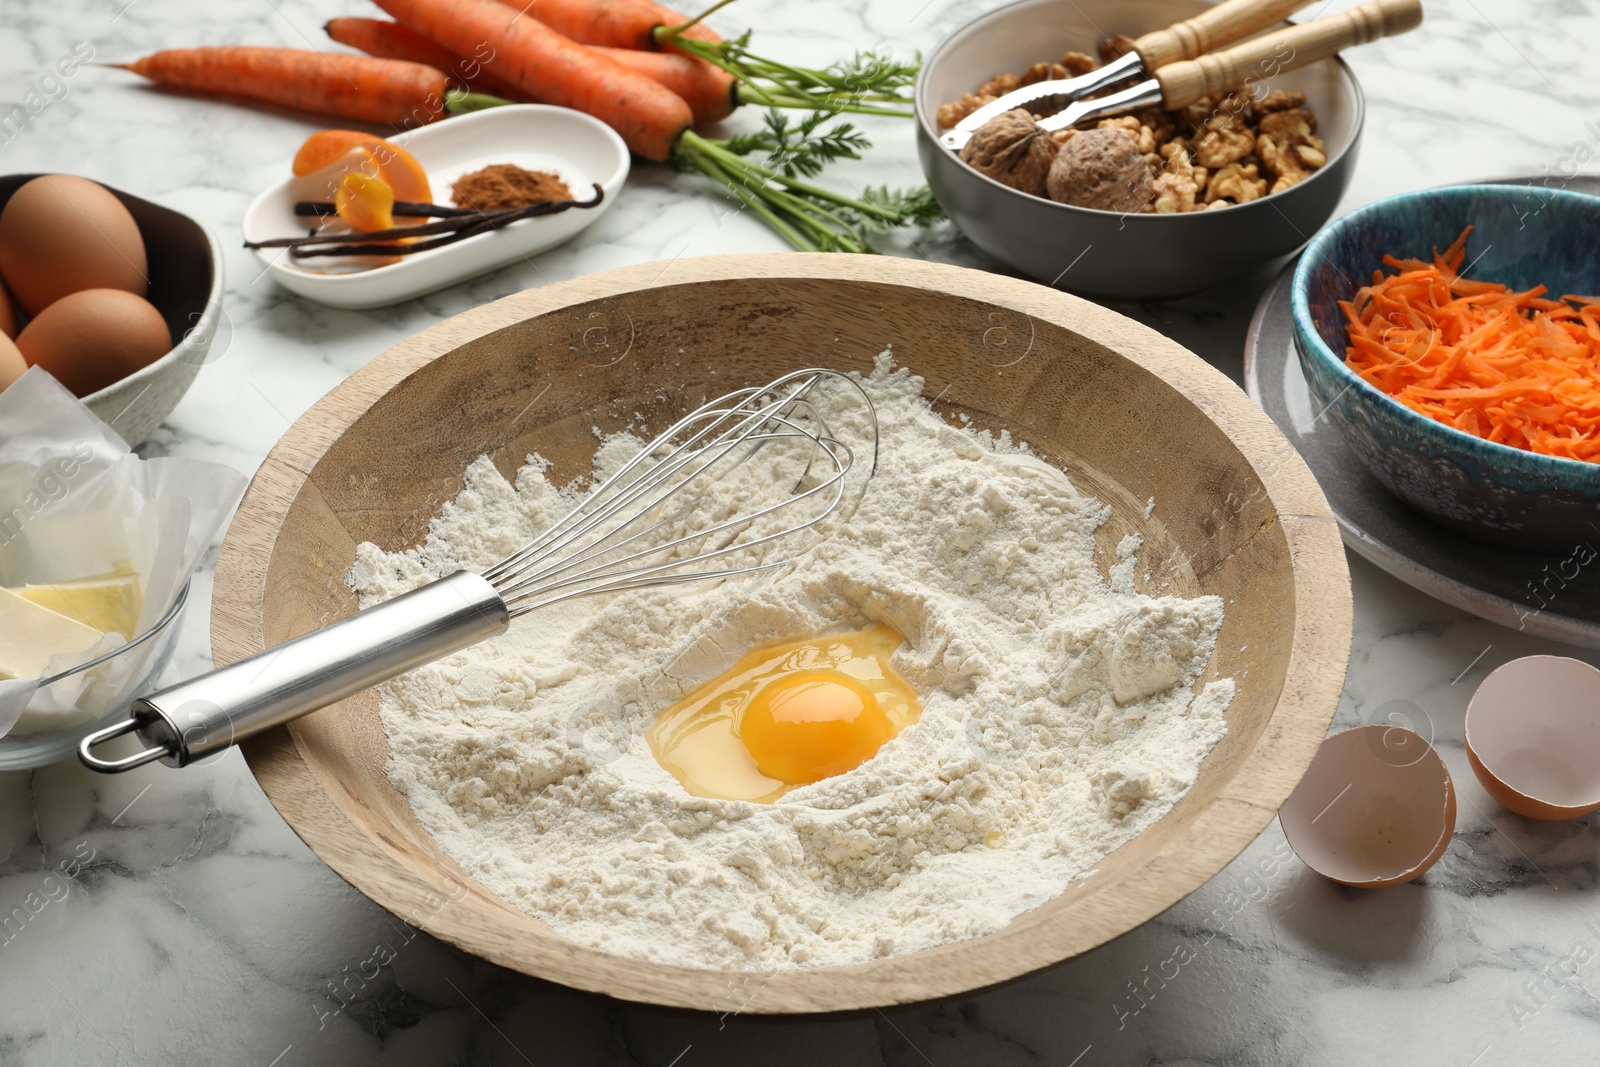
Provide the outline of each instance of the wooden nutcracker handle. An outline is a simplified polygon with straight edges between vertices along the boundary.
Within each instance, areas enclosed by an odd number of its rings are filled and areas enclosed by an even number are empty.
[[[1264,35],[1227,50],[1173,63],[1153,72],[1162,89],[1164,106],[1169,109],[1184,107],[1203,97],[1219,95],[1252,82],[1325,59],[1349,47],[1408,32],[1422,23],[1422,0],[1373,0],[1345,12]]]
[[[1143,62],[1146,72],[1152,74],[1159,68],[1178,61],[1194,59],[1273,25],[1306,5],[1311,0],[1225,0],[1201,14],[1162,30],[1153,31],[1138,38],[1133,47]]]

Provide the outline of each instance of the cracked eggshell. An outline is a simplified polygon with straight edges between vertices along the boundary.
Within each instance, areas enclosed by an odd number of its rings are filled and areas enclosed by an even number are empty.
[[[1465,745],[1470,764],[1485,790],[1500,804],[1519,815],[1540,820],[1563,820],[1579,817],[1600,808],[1600,669],[1568,657],[1540,655],[1512,660],[1493,671],[1479,686],[1466,713]]]
[[[1413,880],[1431,868],[1447,849],[1456,821],[1456,796],[1450,773],[1436,750],[1418,734],[1400,727],[1370,724],[1327,738],[1298,786],[1279,811],[1280,823],[1293,850],[1312,870],[1342,884],[1362,888],[1382,888]]]

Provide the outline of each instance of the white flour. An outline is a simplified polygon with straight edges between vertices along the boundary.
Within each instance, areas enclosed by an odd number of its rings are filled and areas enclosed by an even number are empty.
[[[884,358],[865,384],[878,407],[883,461],[857,513],[787,569],[736,583],[688,585],[571,602],[516,620],[507,635],[406,675],[382,688],[382,717],[395,753],[388,772],[443,850],[493,890],[574,940],[634,957],[693,966],[756,968],[850,963],[984,934],[1059,894],[1071,880],[1165,813],[1191,784],[1200,762],[1223,735],[1233,681],[1213,681],[1193,695],[1222,623],[1220,599],[1153,598],[1131,592],[1136,539],[1123,539],[1109,585],[1095,565],[1093,535],[1109,510],[1011,441],[948,426],[920,400],[921,382]],[[892,664],[922,697],[923,717],[857,770],[792,791],[774,805],[693,798],[655,761],[642,735],[657,713],[755,646],[883,621],[906,637]],[[351,581],[367,604],[462,567],[479,569],[504,556],[571,506],[532,459],[510,486],[485,458],[468,469],[465,490],[435,518],[424,546],[392,555],[362,544]],[[832,424],[841,437],[858,442],[866,424],[842,395]],[[596,467],[614,467],[638,444],[624,435],[602,445]],[[757,460],[745,488],[767,494],[784,479]]]

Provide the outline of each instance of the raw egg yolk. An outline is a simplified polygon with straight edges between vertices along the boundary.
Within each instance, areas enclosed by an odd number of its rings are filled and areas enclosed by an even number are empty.
[[[847,675],[834,671],[805,671],[777,679],[760,690],[752,699],[738,722],[737,734],[763,774],[789,784],[806,784],[851,770],[872,757],[893,734],[890,722],[871,691]]]
[[[646,735],[656,761],[692,795],[771,804],[792,789],[848,772],[870,759],[885,743],[916,722],[921,710],[915,693],[889,663],[903,640],[893,628],[879,624],[860,630],[809,637],[749,650],[722,674],[703,683],[660,714]]]

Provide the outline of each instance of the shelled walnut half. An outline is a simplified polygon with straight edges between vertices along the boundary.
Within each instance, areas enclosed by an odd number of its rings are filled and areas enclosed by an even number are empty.
[[[1269,192],[1279,192],[1303,181],[1313,172],[1326,164],[1325,143],[1314,133],[1316,118],[1309,110],[1297,107],[1268,114],[1261,118],[1255,150],[1265,168],[1275,179]]]

